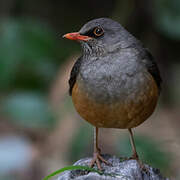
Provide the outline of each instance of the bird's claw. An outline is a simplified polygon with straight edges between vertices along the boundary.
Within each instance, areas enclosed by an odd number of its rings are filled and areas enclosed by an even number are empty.
[[[125,160],[132,160],[133,159],[137,161],[142,171],[146,172],[147,174],[148,172],[148,170],[143,163],[139,158],[138,154],[136,153],[135,153],[130,157]]]
[[[137,153],[133,153],[133,155],[132,156],[128,158],[128,160],[132,160],[133,159],[139,161],[139,157]]]
[[[98,169],[101,171],[102,171],[101,165],[100,161],[108,165],[111,165],[111,163],[110,163],[101,156],[99,152],[95,152],[93,155],[93,158],[91,162],[90,163],[90,167],[93,167],[95,163],[96,164],[97,164]]]

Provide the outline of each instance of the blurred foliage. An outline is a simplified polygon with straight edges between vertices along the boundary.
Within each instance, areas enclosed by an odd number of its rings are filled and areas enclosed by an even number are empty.
[[[170,91],[172,95],[171,97],[173,101],[175,106],[179,107],[180,103],[180,94],[179,96],[180,90],[180,85],[178,82],[177,84],[177,79],[173,79],[172,82],[172,87],[174,87],[170,89]],[[173,72],[173,76],[176,77],[180,77],[180,65],[178,64],[174,64],[173,67],[174,71]]]
[[[0,180],[17,180],[19,179],[11,175],[6,175],[8,176],[2,176],[1,175]]]
[[[5,94],[6,96],[0,100],[0,104],[2,108],[4,115],[8,116],[8,118],[16,124],[26,127],[33,128],[44,128],[51,127],[55,122],[47,101],[45,97],[47,94],[50,84],[55,76],[56,73],[66,57],[69,56],[69,51],[74,51],[74,46],[66,48],[61,36],[55,34],[51,28],[47,25],[37,21],[29,19],[15,18],[17,19],[4,19],[0,21],[0,71],[1,93]]]
[[[1,84],[3,89],[7,89],[9,86],[12,87],[12,85],[18,86],[26,88],[37,84],[37,78],[39,81],[40,87],[43,85],[47,85],[47,80],[54,74],[55,70],[54,64],[51,62],[57,60],[57,48],[55,39],[53,33],[49,31],[47,27],[44,27],[38,23],[34,23],[30,21],[14,20],[4,20],[0,26],[0,36],[1,40],[0,47],[0,70],[2,75],[0,77]]]
[[[13,122],[23,127],[36,129],[37,128],[50,128],[55,122],[55,120],[49,106],[47,100],[41,95],[43,94],[28,92],[24,92],[22,93],[18,93],[12,94],[5,99],[3,103],[2,101],[3,107],[3,113],[8,115],[9,119]]]
[[[177,41],[178,40],[180,40],[180,1],[178,0],[159,0],[157,1],[153,1],[155,2],[155,6],[156,14],[155,19],[157,27],[164,35]]]
[[[71,95],[70,97],[67,93],[66,95],[63,99],[62,102],[63,100],[63,106],[61,107],[61,111],[59,111],[59,107],[57,107],[57,110],[59,119],[62,119],[66,116],[73,113],[75,110],[72,102]]]
[[[161,171],[167,174],[171,164],[170,163],[171,158],[170,154],[167,153],[162,150],[163,149],[160,144],[157,143],[157,142],[146,136],[135,136],[135,140],[137,151],[139,155],[141,160],[146,163],[154,167],[161,169]],[[127,137],[123,139],[117,144],[117,149],[119,153],[120,156],[131,157],[132,155],[132,150],[129,138]]]
[[[47,88],[50,82],[55,75],[60,65],[69,54],[72,49],[65,48],[65,43],[62,44],[62,37],[59,35],[55,35],[55,33],[51,30],[49,26],[32,20],[14,19],[6,19],[0,22],[0,40],[1,38],[0,47],[0,70],[1,74],[0,78],[1,86],[1,90],[8,90],[13,88],[24,89],[37,89],[42,90]]]
[[[93,135],[92,134],[92,126],[87,123],[78,128],[78,130],[72,139],[72,141],[70,145],[69,151],[68,158],[70,162],[74,162],[90,154],[91,151],[89,147],[92,147],[92,151],[93,149],[93,144],[88,142],[94,142],[89,140],[92,139]]]
[[[112,15],[113,19],[119,22],[121,22],[121,23],[123,26],[126,25],[127,19],[129,18],[130,14],[132,14],[134,10],[135,6],[135,2],[131,0],[128,0],[124,1],[117,1],[115,8]]]

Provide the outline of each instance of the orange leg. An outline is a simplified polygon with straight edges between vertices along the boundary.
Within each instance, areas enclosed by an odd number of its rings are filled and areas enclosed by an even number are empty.
[[[136,150],[135,142],[133,136],[132,130],[130,129],[128,129],[128,130],[130,134],[130,140],[132,148],[133,154],[129,159],[133,159],[137,160],[138,164],[139,164],[140,168],[146,172],[148,172],[148,170],[144,165],[142,161],[140,160]]]
[[[99,128],[95,127],[94,134],[94,149],[93,158],[90,164],[90,167],[93,167],[95,163],[96,163],[99,170],[102,170],[100,161],[104,162],[106,164],[110,165],[110,163],[108,162],[101,156],[100,151],[101,151],[98,146],[98,129]]]
[[[129,159],[134,159],[139,160],[139,159],[136,149],[135,142],[133,136],[132,130],[130,129],[128,129],[128,130],[130,134],[130,141],[132,148],[133,154],[131,158]]]

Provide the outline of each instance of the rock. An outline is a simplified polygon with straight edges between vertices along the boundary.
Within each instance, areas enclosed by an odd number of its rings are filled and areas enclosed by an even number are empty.
[[[139,165],[136,160],[123,160],[123,159],[108,155],[104,155],[102,156],[112,164],[111,166],[105,165],[107,164],[101,163],[104,175],[101,175],[95,172],[90,172],[83,170],[77,170],[67,171],[63,173],[59,176],[57,180],[170,180],[167,178],[165,178],[161,175],[159,170],[151,167],[149,165],[145,165],[147,172],[143,171],[139,166]],[[91,160],[91,158],[85,158],[76,162],[74,165],[88,166]],[[96,166],[93,168],[97,168]]]

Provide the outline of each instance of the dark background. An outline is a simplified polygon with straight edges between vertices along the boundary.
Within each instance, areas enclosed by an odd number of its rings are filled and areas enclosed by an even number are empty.
[[[77,43],[62,39],[62,35],[68,32],[78,31],[82,25],[93,18],[104,17],[110,17],[119,22],[134,35],[143,42],[146,47],[150,49],[156,60],[160,68],[163,84],[161,98],[158,106],[152,117],[136,129],[136,142],[138,151],[141,159],[154,167],[160,168],[163,174],[174,179],[180,178],[179,170],[180,164],[180,143],[179,139],[180,135],[179,107],[180,103],[180,54],[180,0],[153,0],[149,1],[139,0],[113,0],[109,1],[99,0],[81,0],[77,1],[63,0],[36,0],[1,0],[0,3],[0,180],[38,180],[56,170],[72,163],[81,158],[92,155],[93,148],[92,143],[92,127],[80,118],[75,111],[68,93],[68,86],[67,82],[72,65],[80,54],[80,47]],[[104,153],[116,154],[118,156],[130,156],[131,150],[127,131],[123,130],[101,129],[100,143]]]

